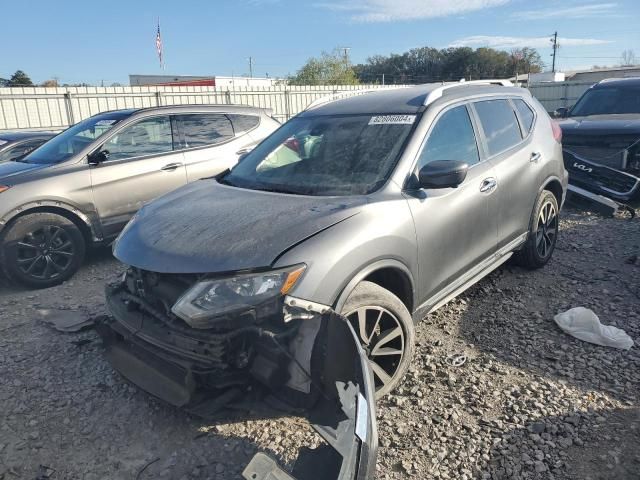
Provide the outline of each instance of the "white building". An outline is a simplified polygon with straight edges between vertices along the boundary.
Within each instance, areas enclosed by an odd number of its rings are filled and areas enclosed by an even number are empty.
[[[154,85],[177,86],[213,86],[226,88],[245,87],[270,87],[274,85],[283,83],[282,79],[262,77],[230,76],[198,76],[176,75],[151,75],[129,74],[130,86],[145,86]]]

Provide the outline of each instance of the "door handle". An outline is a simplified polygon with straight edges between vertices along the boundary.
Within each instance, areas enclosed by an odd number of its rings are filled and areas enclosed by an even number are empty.
[[[181,163],[171,163],[166,165],[161,168],[162,171],[173,171],[184,165]]]
[[[494,177],[489,177],[484,179],[481,183],[480,188],[480,192],[485,193],[490,192],[495,189],[497,185],[497,181]]]
[[[530,162],[535,163],[536,163],[540,160],[541,156],[542,155],[538,152],[532,152],[531,156],[530,157]]]

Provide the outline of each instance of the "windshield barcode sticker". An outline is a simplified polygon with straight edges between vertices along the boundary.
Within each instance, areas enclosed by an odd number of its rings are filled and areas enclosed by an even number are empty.
[[[414,124],[416,117],[415,115],[384,115],[382,116],[375,116],[371,118],[368,125],[381,125],[404,124]]]

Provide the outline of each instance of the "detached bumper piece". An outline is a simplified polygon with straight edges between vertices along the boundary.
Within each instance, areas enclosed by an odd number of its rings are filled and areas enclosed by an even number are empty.
[[[565,167],[568,171],[570,184],[584,190],[613,200],[619,203],[636,206],[640,204],[640,171],[635,170],[631,172],[605,165],[583,157],[566,148],[563,152]]]
[[[300,319],[290,309],[285,323],[281,304],[278,315],[259,316],[255,311],[245,312],[236,319],[228,318],[218,327],[206,330],[194,329],[172,316],[148,287],[135,291],[125,282],[107,287],[107,302],[113,316],[96,327],[103,339],[108,360],[124,377],[149,393],[173,405],[204,416],[215,414],[218,418],[241,405],[282,414],[269,408],[267,400],[276,399],[280,402],[295,401],[290,407],[303,414],[326,443],[317,449],[302,448],[292,473],[283,471],[274,460],[262,453],[256,454],[243,473],[247,480],[344,480],[373,478],[377,447],[373,380],[366,357],[351,326],[346,319],[332,312],[310,316],[308,312],[300,311]],[[290,379],[302,374],[309,381],[308,393],[292,389]],[[312,352],[305,363],[295,345],[312,345]],[[310,322],[318,327],[309,329]]]

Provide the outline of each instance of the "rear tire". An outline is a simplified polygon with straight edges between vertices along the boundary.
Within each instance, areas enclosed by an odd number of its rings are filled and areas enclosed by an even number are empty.
[[[559,228],[559,211],[558,202],[554,194],[544,189],[539,196],[536,202],[530,222],[528,236],[525,244],[521,250],[516,253],[516,260],[519,265],[529,269],[537,269],[543,267],[550,259],[554,251],[557,240]]]
[[[7,277],[11,280],[32,288],[45,288],[57,285],[67,280],[73,276],[83,262],[86,249],[85,239],[77,226],[67,218],[51,213],[34,213],[20,217],[10,224],[0,238],[0,262]]]
[[[379,399],[393,390],[401,381],[408,369],[413,355],[415,343],[415,334],[414,323],[410,313],[400,299],[387,290],[372,282],[364,281],[359,283],[349,296],[342,310],[342,314],[349,319],[361,343],[367,354],[373,373],[376,390],[376,399]]]

